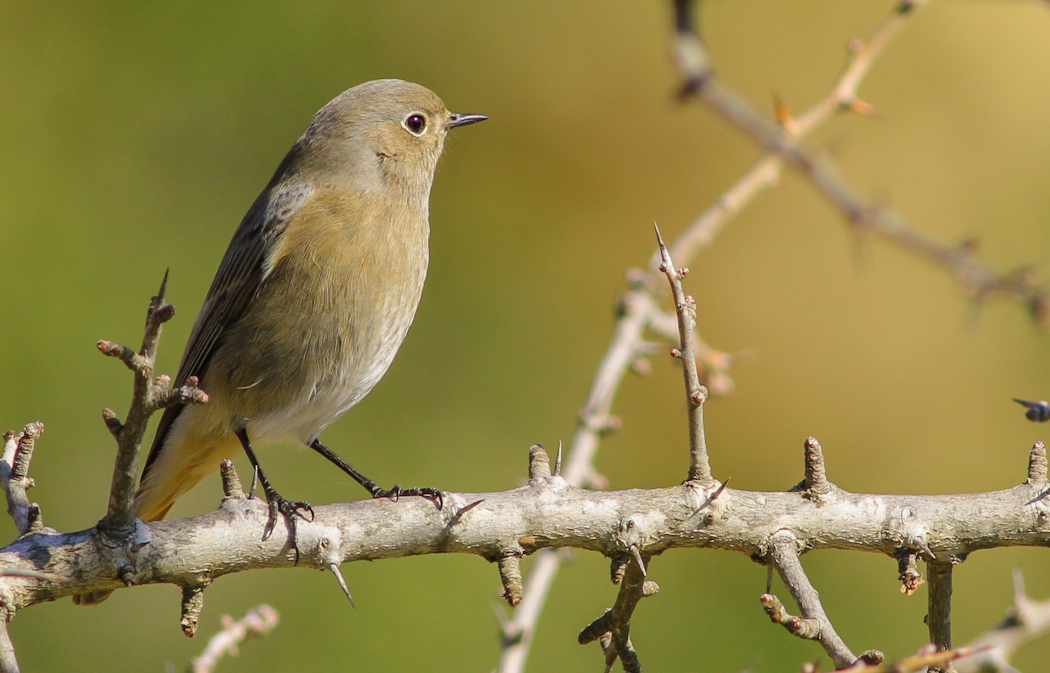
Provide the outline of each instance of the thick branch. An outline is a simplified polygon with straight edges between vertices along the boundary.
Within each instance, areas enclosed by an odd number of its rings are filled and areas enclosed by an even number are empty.
[[[512,550],[527,555],[543,547],[573,547],[597,551],[610,557],[623,556],[633,544],[647,556],[675,547],[706,547],[739,551],[753,558],[772,554],[779,531],[790,530],[801,550],[831,548],[869,551],[894,556],[900,548],[927,546],[940,558],[993,547],[1050,545],[1050,506],[1036,488],[1023,484],[1011,489],[980,494],[919,496],[855,494],[836,489],[817,504],[800,493],[743,491],[727,488],[705,508],[712,494],[691,483],[662,489],[597,492],[571,487],[559,477],[550,477],[510,491],[478,494],[449,493],[443,511],[422,500],[352,502],[316,507],[316,522],[299,522],[300,566],[326,570],[332,563],[433,553],[472,553],[496,561]],[[117,561],[91,530],[62,535],[29,534],[0,551],[0,566],[42,571],[65,579],[61,582],[33,577],[2,577],[0,583],[11,610],[72,594],[120,588],[125,581],[135,584],[165,582],[186,586],[225,574],[263,567],[291,567],[296,563],[283,526],[266,542],[260,540],[269,510],[259,499],[226,498],[218,511],[199,517],[145,524],[150,541],[132,560]]]

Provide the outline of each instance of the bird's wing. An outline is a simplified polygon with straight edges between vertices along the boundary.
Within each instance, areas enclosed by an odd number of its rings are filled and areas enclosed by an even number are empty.
[[[311,196],[312,188],[305,184],[293,182],[283,183],[279,180],[284,168],[282,164],[267,189],[259,196],[238,227],[223,259],[192,329],[174,385],[182,387],[190,376],[203,377],[209,362],[221,342],[223,333],[240,320],[269,272],[267,257],[286,228],[288,221]],[[143,472],[143,478],[161,450],[165,437],[184,406],[176,402],[165,409]]]

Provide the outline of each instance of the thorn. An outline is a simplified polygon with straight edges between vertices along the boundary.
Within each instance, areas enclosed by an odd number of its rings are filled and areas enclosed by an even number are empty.
[[[790,132],[794,131],[796,127],[795,123],[790,111],[789,107],[780,95],[774,91],[773,96],[773,103],[776,121],[780,127]]]
[[[513,626],[511,621],[508,617],[506,611],[498,601],[492,600],[490,604],[500,626],[501,638],[506,642],[509,636]]]
[[[630,551],[641,572],[643,577],[647,576],[647,570],[639,548],[637,545],[631,545]]]
[[[562,466],[563,450],[563,445],[561,440],[559,440],[558,452],[556,458],[554,473],[554,476],[560,476]]]
[[[170,271],[170,267],[166,268],[158,294],[158,299],[163,302],[166,292],[166,288],[169,276]]]
[[[715,502],[719,496],[723,493],[730,481],[731,477],[727,477],[709,497],[695,510],[690,514],[690,518],[695,516]],[[708,524],[713,520],[713,516],[709,515]]]
[[[446,530],[449,531],[454,527],[462,520],[463,516],[476,507],[483,503],[485,499],[480,499],[464,506],[456,510],[452,515],[446,525]]]
[[[354,609],[357,609],[348,587],[342,575],[338,563],[333,562],[328,565],[329,570],[334,574],[340,587],[348,599]]]
[[[970,237],[960,241],[959,246],[960,250],[966,254],[970,255],[974,255],[978,253],[980,249],[980,239],[976,237]]]
[[[878,117],[878,113],[875,107],[857,98],[853,98],[845,103],[845,107],[851,111],[863,117],[870,118],[874,118]]]
[[[663,239],[659,227],[654,219],[653,224],[657,239],[658,245],[662,251],[665,249],[665,244]]]

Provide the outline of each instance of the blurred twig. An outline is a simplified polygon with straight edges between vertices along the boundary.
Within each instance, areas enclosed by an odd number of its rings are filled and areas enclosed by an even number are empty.
[[[276,610],[266,604],[261,604],[251,610],[239,621],[235,621],[228,615],[224,615],[221,619],[223,629],[210,638],[205,649],[200,656],[194,659],[187,669],[188,673],[212,673],[222,658],[227,655],[236,657],[240,644],[252,637],[266,635],[276,627],[279,621],[279,616]]]
[[[1010,663],[1011,656],[1022,646],[1050,632],[1050,600],[1033,601],[1026,595],[1022,576],[1019,570],[1014,571],[1015,592],[1014,605],[1009,609],[1005,618],[997,627],[979,636],[969,643],[968,647],[978,651],[975,655],[955,662],[957,673],[984,673],[1001,672],[1006,673],[1015,670]]]
[[[683,98],[697,97],[755,140],[769,153],[777,155],[810,180],[831,204],[841,211],[858,233],[876,235],[951,272],[974,300],[980,301],[998,293],[1016,297],[1026,306],[1036,323],[1045,328],[1050,316],[1050,296],[1045,288],[1035,282],[1030,268],[1022,267],[1012,272],[998,273],[977,259],[971,244],[948,245],[914,228],[899,212],[867,202],[839,173],[833,162],[802,147],[794,127],[810,120],[806,115],[796,121],[786,114],[780,114],[779,125],[769,121],[741,96],[719,79],[712,68],[710,57],[690,15],[693,3],[686,0],[675,1],[676,19],[675,60],[683,82],[681,92]],[[870,54],[859,48],[854,51],[853,64],[859,63],[856,54],[862,54],[855,78],[844,80],[842,90],[835,89],[828,103],[823,103],[812,111],[816,119],[826,116],[834,109],[850,109],[867,113],[871,108],[851,95],[874,54],[881,50],[885,42],[876,41]],[[883,28],[891,33],[898,29],[902,21],[926,4],[926,0],[901,0]]]

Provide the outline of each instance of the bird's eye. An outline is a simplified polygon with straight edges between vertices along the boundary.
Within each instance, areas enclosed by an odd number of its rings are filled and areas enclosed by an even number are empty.
[[[416,113],[407,117],[403,123],[403,125],[411,134],[418,136],[422,134],[426,127],[426,119],[424,115]]]

